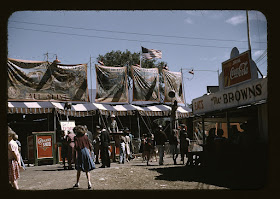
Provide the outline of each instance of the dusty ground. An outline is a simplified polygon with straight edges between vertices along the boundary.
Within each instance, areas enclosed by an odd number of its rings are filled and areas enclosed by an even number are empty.
[[[232,189],[247,188],[248,182],[243,180],[239,180],[235,173],[231,171],[220,171],[218,176],[214,171],[209,172],[207,169],[198,167],[186,167],[182,164],[174,165],[171,158],[168,154],[165,158],[164,165],[159,166],[155,160],[148,166],[142,160],[142,158],[136,158],[128,163],[122,164],[112,163],[110,168],[98,168],[102,165],[96,165],[97,168],[91,171],[92,190],[186,190],[201,189],[205,190],[214,189]],[[19,180],[19,186],[21,190],[73,190],[72,187],[76,179],[76,170],[64,170],[62,164],[56,164],[54,165],[45,165],[28,167],[25,171],[21,172],[21,176]],[[85,174],[82,172],[80,180],[80,188],[77,190],[87,190],[87,180]],[[254,184],[248,187],[252,186],[254,189]],[[251,179],[250,182],[255,180]]]

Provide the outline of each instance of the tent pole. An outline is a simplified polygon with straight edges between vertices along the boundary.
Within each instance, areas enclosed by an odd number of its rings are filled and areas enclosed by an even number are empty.
[[[56,127],[57,129],[56,124],[56,110],[54,109],[53,113],[54,121],[53,119],[54,125],[54,132],[56,132]],[[54,139],[54,143],[56,143],[56,135],[55,133]]]
[[[202,116],[202,131],[203,141],[203,145],[205,145],[205,140],[206,142],[205,135],[205,127],[204,120],[204,116]]]
[[[183,76],[182,67],[180,70],[181,72],[182,82],[183,96],[185,107],[186,105],[186,98],[184,84],[184,80]]]
[[[137,112],[137,117],[138,131],[138,136],[139,140],[141,140],[140,135],[141,134],[140,130],[140,126],[139,115],[141,113]]]

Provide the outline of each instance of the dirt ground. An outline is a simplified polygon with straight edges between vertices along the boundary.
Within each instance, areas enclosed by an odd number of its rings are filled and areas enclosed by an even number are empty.
[[[164,165],[159,165],[154,158],[148,167],[141,157],[136,158],[124,164],[112,163],[110,168],[98,168],[102,165],[97,164],[95,169],[90,172],[92,185],[92,190],[198,190],[218,190],[246,188],[250,188],[250,186],[254,189],[255,184],[248,185],[248,181],[243,179],[239,181],[237,175],[232,171],[219,171],[219,175],[214,171],[210,171],[202,167],[187,167],[181,163],[178,157],[178,164],[174,165],[170,155],[166,155],[164,158]],[[25,171],[21,172],[21,176],[19,180],[19,186],[21,190],[75,190],[71,187],[75,184],[76,176],[76,170],[64,170],[62,164],[57,164],[53,165],[30,166]],[[87,190],[87,180],[84,172],[82,173],[80,179],[80,187],[75,189],[76,190]],[[250,182],[255,180],[251,178]]]

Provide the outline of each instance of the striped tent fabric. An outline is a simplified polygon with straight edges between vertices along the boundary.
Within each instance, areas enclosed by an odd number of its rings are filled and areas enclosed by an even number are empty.
[[[143,107],[138,106],[134,105],[132,105],[133,107],[137,109],[142,116],[168,116],[169,114],[171,109],[168,108],[168,106],[162,105],[158,105]]]
[[[135,111],[137,111],[143,116],[162,116],[169,117],[171,112],[171,107],[167,105],[157,105],[143,106],[127,104],[121,105],[114,105],[98,103],[73,103],[70,110],[64,110],[65,102],[13,102],[9,101],[8,104],[8,113],[11,114],[15,113],[28,114],[32,114],[51,113],[54,108],[57,113],[70,116],[79,117],[91,116],[96,114],[98,110],[100,114],[105,115],[113,115],[120,116],[135,115]],[[191,109],[180,105],[177,109],[176,114],[178,118],[185,118],[191,116]]]
[[[8,113],[11,114],[15,113],[26,114],[38,114],[47,113],[51,113],[53,109],[53,104],[52,106],[51,102],[15,102],[12,101],[8,102]]]
[[[99,110],[100,114],[105,115],[110,115],[114,114],[115,110],[116,111],[111,105],[98,103],[91,103]]]
[[[87,103],[75,104],[71,105],[71,110],[64,110],[64,107],[65,103],[57,102],[51,102],[53,105],[56,111],[60,114],[77,117],[80,117],[91,116],[96,113],[94,112],[97,110],[94,106],[89,103]]]
[[[79,112],[79,114],[81,114],[85,116],[89,116],[94,115],[96,114],[97,108],[95,107],[90,103],[84,103],[82,104],[78,104],[72,105],[71,110],[75,112]]]
[[[136,110],[132,105],[126,104],[128,105],[116,105],[112,107],[116,110],[115,115],[120,116],[133,115],[135,110]]]

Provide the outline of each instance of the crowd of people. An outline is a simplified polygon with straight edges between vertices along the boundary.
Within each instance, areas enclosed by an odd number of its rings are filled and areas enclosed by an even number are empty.
[[[100,164],[101,158],[101,164],[100,168],[110,167],[111,162],[110,158],[111,148],[111,141],[115,140],[115,146],[119,148],[119,164],[123,164],[130,161],[134,158],[133,153],[134,147],[132,141],[133,137],[128,127],[119,130],[113,116],[111,125],[108,128],[97,126],[94,134],[87,129],[87,126],[77,125],[74,129],[67,132],[61,130],[61,137],[60,142],[62,143],[61,154],[64,169],[73,169],[73,163],[77,171],[76,182],[72,187],[79,187],[79,182],[81,171],[85,172],[88,182],[88,189],[91,189],[90,171],[96,168],[96,164]],[[191,140],[187,130],[187,126],[181,123],[177,129],[173,129],[169,134],[165,133],[161,124],[151,133],[143,134],[139,151],[142,155],[143,161],[146,161],[148,166],[153,156],[157,160],[157,153],[158,157],[159,165],[163,165],[164,161],[164,156],[166,149],[166,142],[169,142],[169,150],[172,155],[174,165],[178,164],[177,159],[181,154],[181,162],[187,166],[193,164],[192,154],[190,152],[190,148]],[[211,128],[208,133],[203,151],[204,161],[208,166],[224,166],[223,162],[227,161],[226,157],[230,157],[233,162],[239,159],[242,153],[249,148],[243,148],[249,145],[245,142],[253,138],[246,138],[248,133],[240,133],[235,126],[231,127],[229,139],[223,136],[224,133],[222,129]],[[8,149],[9,171],[9,180],[13,188],[18,189],[18,185],[17,181],[20,176],[20,169],[26,169],[20,153],[21,144],[18,140],[18,136],[9,126],[8,133]],[[244,123],[241,127],[245,132],[247,132],[247,127]],[[66,157],[67,161],[68,167],[66,167]],[[185,164],[185,158],[187,161]]]
[[[254,132],[253,125],[246,123],[242,123],[240,126],[240,131],[238,130],[236,125],[232,125],[229,129],[228,138],[224,137],[224,131],[221,129],[212,128],[210,129],[206,138],[206,143],[204,148],[205,156],[205,162],[207,166],[220,168],[225,167],[232,167],[243,168],[249,165],[250,160],[249,160],[256,149],[256,138]]]
[[[147,161],[147,165],[149,165],[149,160],[150,162],[151,157],[155,157],[157,162],[156,154],[158,153],[159,157],[159,165],[163,165],[164,161],[164,156],[166,148],[166,142],[169,142],[169,149],[172,155],[172,158],[175,165],[177,164],[177,159],[180,153],[181,157],[181,161],[185,164],[185,156],[187,160],[189,160],[188,155],[189,148],[190,144],[190,137],[187,132],[187,128],[185,124],[181,124],[178,128],[179,129],[173,129],[170,134],[166,135],[166,134],[163,130],[163,128],[160,124],[153,134],[152,133],[144,134],[142,139],[141,142],[140,152],[142,152],[142,154],[143,160]]]

